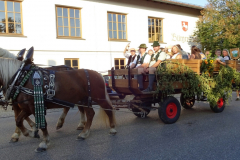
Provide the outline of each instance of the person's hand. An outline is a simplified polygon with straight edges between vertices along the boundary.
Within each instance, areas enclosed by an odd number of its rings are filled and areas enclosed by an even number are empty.
[[[216,59],[217,61],[217,62],[221,63],[221,60],[220,59]]]
[[[126,47],[126,50],[127,52],[130,46],[130,43],[128,43]]]

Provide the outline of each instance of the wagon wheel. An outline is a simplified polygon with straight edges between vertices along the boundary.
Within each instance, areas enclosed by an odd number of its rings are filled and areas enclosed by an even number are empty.
[[[140,118],[146,118],[149,113],[150,113],[150,109],[147,109],[151,107],[151,103],[143,103],[141,104],[135,104],[142,107],[142,109],[146,112],[144,112],[133,106],[132,107],[132,111],[134,114],[135,115]],[[139,113],[134,113],[137,112]]]
[[[217,101],[217,105],[214,106],[210,104],[210,107],[213,112],[218,113],[222,112],[224,110],[225,106],[225,102],[223,98],[220,98],[218,102]]]
[[[195,102],[195,96],[188,97],[184,97],[184,94],[181,94],[180,98],[180,102],[183,108],[188,109],[190,109],[194,106]]]
[[[176,122],[180,116],[181,111],[181,107],[179,102],[175,97],[169,96],[170,97],[166,97],[163,102],[159,103],[160,107],[159,106],[158,113],[160,118],[163,122],[167,124],[171,124]]]

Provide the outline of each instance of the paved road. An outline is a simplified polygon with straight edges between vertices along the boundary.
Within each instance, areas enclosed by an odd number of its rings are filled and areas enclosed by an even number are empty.
[[[52,159],[77,159],[81,160],[104,159],[118,160],[127,159],[131,160],[174,159],[205,159],[227,159],[231,160],[240,158],[240,102],[232,101],[221,114],[212,113],[207,103],[200,102],[195,104],[194,108],[190,110],[183,109],[179,120],[174,124],[166,125],[159,119],[157,111],[151,112],[146,119],[136,118],[133,114],[118,112],[116,116],[118,124],[118,134],[115,136],[108,135],[109,129],[104,126],[103,123],[99,122],[96,115],[92,127],[90,137],[84,141],[77,141],[75,140],[80,131],[76,130],[79,119],[79,113],[75,110],[71,110],[66,118],[66,122],[62,129],[58,131],[55,130],[55,125],[61,112],[56,112],[48,113],[47,117],[49,132],[51,139],[51,144],[47,152],[41,153],[35,153],[34,150],[40,142],[40,140],[26,137],[21,137],[18,143],[12,144],[8,143],[14,130],[14,117],[0,118],[0,159],[8,160],[9,159],[20,159],[24,160],[33,159],[39,159],[43,160]],[[233,96],[235,99],[235,92]]]

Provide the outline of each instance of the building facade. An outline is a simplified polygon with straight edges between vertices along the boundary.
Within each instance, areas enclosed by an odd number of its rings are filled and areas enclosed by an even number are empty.
[[[147,44],[149,50],[151,47],[151,43],[156,40],[160,42],[161,46],[180,44],[184,50],[189,52],[192,44],[191,37],[195,29],[196,23],[200,14],[201,7],[192,5],[163,0],[62,0],[43,0],[39,1],[33,0],[0,0],[0,47],[6,49],[15,54],[22,48],[29,48],[34,45],[34,61],[36,64],[53,65],[61,65],[65,64],[77,68],[84,68],[99,71],[107,71],[113,67],[122,69],[127,62],[123,55],[123,50],[129,42],[131,47],[136,48],[142,43]]]

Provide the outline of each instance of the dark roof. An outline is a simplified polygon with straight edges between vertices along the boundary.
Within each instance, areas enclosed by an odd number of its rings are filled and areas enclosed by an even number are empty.
[[[188,4],[190,3],[185,3],[177,1],[171,0],[149,0],[152,1],[164,3],[175,5],[185,7],[196,9],[202,10],[204,7],[198,5]]]

